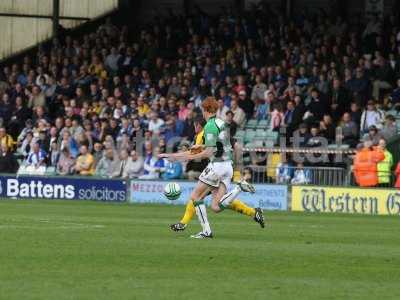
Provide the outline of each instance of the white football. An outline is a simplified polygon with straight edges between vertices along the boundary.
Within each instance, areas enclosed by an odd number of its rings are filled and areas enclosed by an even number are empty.
[[[179,184],[172,182],[174,183],[169,183],[165,185],[164,190],[164,195],[165,195],[167,199],[172,200],[170,201],[176,200],[180,197],[181,193],[181,189]]]

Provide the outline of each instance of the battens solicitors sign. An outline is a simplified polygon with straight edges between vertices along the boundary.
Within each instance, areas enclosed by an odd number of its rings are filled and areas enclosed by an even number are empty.
[[[325,213],[352,213],[378,215],[400,215],[400,191],[395,189],[376,189],[346,188],[340,187],[336,188],[330,187],[308,186],[294,186],[292,189],[292,211],[299,211]]]
[[[72,200],[86,200],[109,201],[116,201],[121,202],[126,201],[126,183],[122,180],[112,180],[88,178],[46,177],[20,176],[0,176],[0,198],[25,199],[49,199]]]

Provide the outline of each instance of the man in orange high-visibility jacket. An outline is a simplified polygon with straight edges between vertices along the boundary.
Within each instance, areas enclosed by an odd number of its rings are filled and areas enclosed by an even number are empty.
[[[370,141],[366,141],[363,148],[357,152],[354,159],[353,168],[355,179],[358,185],[362,187],[375,187],[378,183],[377,164],[385,158],[384,152],[378,148],[372,148],[372,144]]]

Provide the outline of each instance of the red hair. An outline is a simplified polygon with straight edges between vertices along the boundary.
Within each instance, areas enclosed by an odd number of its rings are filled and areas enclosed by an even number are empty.
[[[202,106],[204,110],[205,111],[214,114],[217,112],[218,108],[218,104],[217,100],[213,97],[208,97],[203,101]]]

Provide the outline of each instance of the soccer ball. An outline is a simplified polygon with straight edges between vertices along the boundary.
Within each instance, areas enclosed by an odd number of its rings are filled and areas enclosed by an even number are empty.
[[[165,186],[164,190],[164,194],[168,200],[175,200],[179,198],[181,194],[181,189],[179,184],[177,183],[169,183]]]

